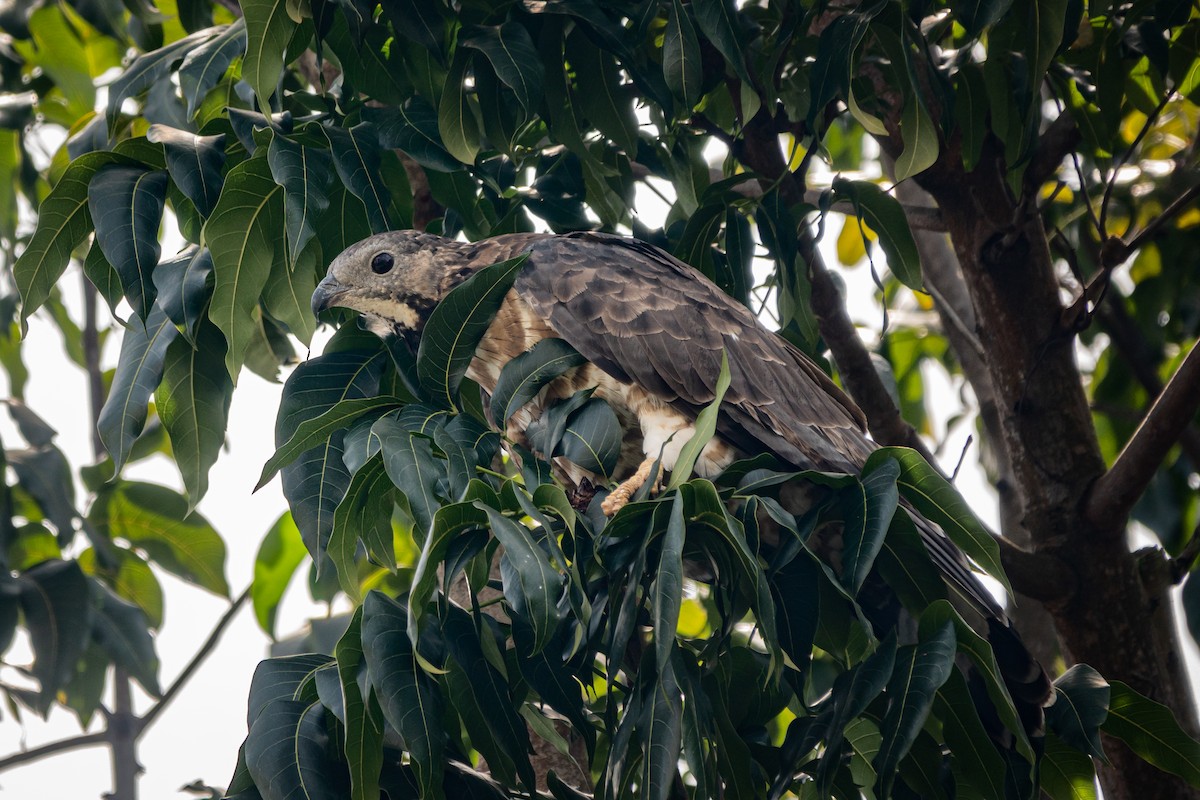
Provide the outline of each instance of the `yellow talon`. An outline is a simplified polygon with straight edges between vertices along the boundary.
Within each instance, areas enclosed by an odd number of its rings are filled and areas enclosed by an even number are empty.
[[[643,486],[650,477],[650,473],[656,462],[657,458],[647,458],[641,464],[633,475],[618,486],[602,503],[602,511],[607,516],[612,516],[627,504],[632,496]],[[660,467],[654,478],[654,490],[661,488],[660,480],[662,475]]]

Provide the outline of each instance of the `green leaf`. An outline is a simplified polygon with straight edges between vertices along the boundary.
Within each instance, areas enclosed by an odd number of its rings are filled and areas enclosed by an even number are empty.
[[[438,127],[444,147],[454,157],[464,164],[473,165],[479,149],[479,132],[474,110],[468,99],[465,84],[466,72],[471,60],[466,50],[461,48],[455,54],[444,84],[438,108]]]
[[[158,234],[165,204],[167,172],[114,164],[99,168],[88,185],[89,209],[95,225],[96,241],[108,261],[120,276],[125,295],[140,320],[144,323],[148,320],[156,293],[151,274],[161,253]]]
[[[266,109],[270,107],[270,98],[274,94],[284,67],[285,52],[298,23],[287,14],[285,0],[242,0],[241,7],[245,23],[247,43],[242,69],[242,76],[253,88],[261,108]]]
[[[206,218],[211,215],[219,197],[224,178],[222,173],[226,160],[224,147],[226,139],[224,134],[201,136],[159,124],[151,125],[146,137],[150,142],[163,144],[167,170],[176,186],[192,203],[200,214]]]
[[[415,648],[407,633],[407,617],[404,608],[378,591],[371,591],[364,601],[362,619],[362,643],[371,684],[377,695],[385,718],[399,734],[417,775],[421,798],[443,798],[443,734],[442,725],[443,699],[437,684],[420,668]]]
[[[492,773],[509,786],[519,780],[530,792],[536,788],[536,777],[529,759],[530,739],[526,723],[517,712],[512,694],[503,674],[487,660],[480,637],[493,635],[486,628],[479,634],[470,614],[453,604],[448,604],[443,617],[442,630],[451,658],[447,662],[447,682],[450,700],[462,719],[474,748],[484,755]]]
[[[876,185],[865,181],[852,181],[836,178],[832,187],[836,198],[849,200],[853,205],[857,216],[877,234],[891,271],[902,283],[915,291],[923,291],[923,282],[920,259],[914,238],[900,203]]]
[[[418,350],[416,367],[421,386],[435,402],[447,408],[455,409],[459,385],[479,343],[494,317],[527,257],[526,253],[514,258],[485,267],[452,290],[433,311],[424,328]]]
[[[295,260],[316,232],[317,221],[328,207],[333,169],[333,159],[329,150],[300,144],[282,136],[272,136],[267,155],[273,179],[284,188],[284,219],[287,232],[288,255]]]
[[[969,36],[976,37],[986,29],[1000,20],[1012,5],[1012,0],[956,0],[949,4],[957,21],[963,26]]]
[[[280,446],[265,465],[255,490],[263,487],[281,469],[294,461],[301,452],[316,446],[328,439],[333,432],[349,427],[352,422],[369,413],[383,409],[389,409],[404,405],[402,398],[390,396],[375,396],[340,400],[321,414],[306,420],[299,424],[285,443]]]
[[[154,640],[149,631],[147,617],[141,608],[123,599],[102,583],[95,581],[91,584],[97,601],[93,617],[93,635],[98,643],[118,666],[126,670],[152,697],[161,695],[157,677],[159,661],[154,644]]]
[[[821,33],[818,41],[816,59],[809,76],[811,98],[807,115],[807,124],[812,128],[819,117],[823,120],[827,104],[840,97],[847,98],[850,94],[851,65],[854,53],[867,29],[867,19],[857,14],[843,14],[835,17]]]
[[[500,374],[491,397],[490,408],[492,416],[502,428],[515,412],[535,397],[543,387],[572,368],[583,364],[586,360],[562,338],[547,338],[538,342],[528,351],[520,354],[506,363]]]
[[[436,587],[439,569],[453,541],[474,530],[485,529],[488,524],[488,516],[471,502],[460,502],[441,506],[435,513],[430,531],[421,544],[421,552],[413,575],[409,598],[408,632],[411,639],[416,640],[419,634],[419,625]]]
[[[226,547],[220,536],[205,518],[189,510],[189,505],[185,497],[168,488],[154,484],[137,482],[121,482],[107,502],[107,515],[111,535],[125,539],[145,552],[151,560],[167,571],[184,580],[224,597],[229,598],[229,587],[225,577]]]
[[[970,171],[978,164],[987,131],[986,127],[988,100],[982,70],[977,64],[964,64],[960,71],[956,82],[955,103],[955,115],[956,123],[961,134],[961,148],[964,168]]]
[[[85,258],[83,268],[85,275],[104,299],[114,317],[117,317],[116,309],[124,298],[124,293],[120,278],[115,269],[106,259],[100,247],[93,241]],[[155,277],[156,289],[159,285],[158,275],[156,270]]]
[[[202,324],[210,293],[208,282],[213,269],[212,254],[207,248],[192,247],[180,254],[177,258],[162,262],[156,267],[153,276],[158,296],[157,301],[171,321],[182,329],[183,336],[195,343],[197,327]],[[223,341],[219,347],[223,354],[225,345]]]
[[[394,500],[394,492],[380,453],[375,453],[353,475],[345,495],[335,510],[333,526],[327,552],[336,569],[339,583],[350,598],[356,601],[360,600],[356,554],[359,540],[366,543],[379,563],[394,570],[396,566],[392,540],[393,532],[391,523]],[[377,555],[381,543],[386,552]]]
[[[1049,727],[1065,743],[1102,761],[1106,761],[1100,734],[1100,730],[1108,716],[1111,690],[1109,684],[1096,670],[1085,664],[1076,664],[1054,682],[1055,702],[1046,709],[1046,720]]]
[[[953,624],[948,621],[930,635],[921,639],[918,644],[901,648],[898,654],[895,668],[888,686],[889,704],[881,725],[883,741],[873,764],[878,777],[875,787],[876,795],[887,796],[893,784],[897,767],[919,734],[934,701],[935,693],[946,681],[953,667],[956,638]]]
[[[1105,732],[1122,740],[1141,758],[1162,770],[1181,777],[1194,787],[1200,787],[1200,743],[1184,732],[1170,709],[1145,697],[1121,681],[1113,680],[1107,718],[1101,727]]]
[[[106,113],[110,138],[115,135],[120,119],[120,112],[126,100],[134,97],[155,84],[165,80],[174,66],[196,47],[212,38],[219,32],[217,28],[207,28],[178,40],[158,49],[138,55],[109,87]]]
[[[662,542],[658,568],[655,574],[653,588],[653,620],[656,669],[660,674],[669,669],[671,656],[674,647],[683,597],[683,553],[686,531],[682,495],[677,493],[671,505],[670,514]]]
[[[441,5],[434,3],[428,3],[421,0],[381,0],[380,4],[396,30],[411,41],[424,47],[440,60],[443,43],[445,24],[439,12]]]
[[[75,532],[73,522],[78,515],[74,505],[74,484],[72,480],[70,467],[61,451],[52,445],[40,448],[6,452],[6,459],[15,472],[20,487],[34,499],[46,518],[55,527],[60,548],[72,542]]]
[[[639,681],[644,682],[644,691],[649,695],[643,701],[643,717],[639,722],[643,755],[641,781],[642,791],[641,796],[650,800],[665,800],[672,796],[676,783],[682,747],[683,695],[675,674],[673,660],[667,660],[665,668],[643,669],[638,672]],[[674,634],[668,638],[668,643],[674,644]]]
[[[95,548],[90,548],[79,555],[80,567],[89,575],[98,575],[121,597],[137,605],[146,614],[146,622],[150,628],[157,629],[163,625],[164,603],[162,586],[147,561],[133,551],[121,548],[110,548],[118,563],[115,569],[110,566],[101,567],[97,564],[98,556]]]
[[[120,355],[112,386],[98,417],[97,428],[101,440],[114,462],[114,473],[119,472],[126,460],[134,441],[143,429],[147,417],[149,399],[161,380],[168,348],[179,332],[159,306],[155,305],[146,321],[144,330],[136,326],[126,330],[122,342]]]
[[[254,332],[253,313],[270,274],[273,263],[282,249],[282,189],[272,179],[266,158],[251,158],[234,167],[227,176],[224,189],[211,217],[205,223],[203,236],[212,254],[215,282],[209,315],[225,336],[228,345],[225,358],[226,366],[235,383]]]
[[[36,229],[27,246],[15,263],[13,269],[14,281],[22,299],[20,323],[24,331],[27,318],[47,300],[66,268],[72,253],[94,229],[88,209],[88,185],[100,167],[113,164],[140,166],[136,160],[111,152],[95,152],[86,154],[74,160],[46,198],[40,203]]]
[[[994,538],[977,518],[953,486],[932,468],[919,453],[904,447],[884,447],[873,452],[864,466],[864,472],[872,469],[881,461],[893,457],[901,466],[901,475],[898,482],[902,496],[908,499],[922,515],[939,525],[952,541],[991,576],[1001,583],[1011,596],[1011,588],[1000,562],[999,547]]]
[[[896,159],[894,167],[895,181],[899,182],[921,173],[936,162],[939,152],[938,131],[919,97],[911,96],[906,103],[900,120],[900,132],[905,147]]]
[[[30,568],[19,577],[21,607],[25,618],[34,657],[32,673],[41,686],[39,705],[43,713],[49,708],[57,692],[71,677],[78,658],[82,655],[91,627],[92,606],[90,600],[90,589],[86,578],[76,562],[51,560]]]
[[[505,597],[513,607],[513,612],[532,628],[533,638],[528,656],[540,653],[555,633],[559,622],[557,603],[562,587],[562,576],[551,564],[546,554],[537,543],[530,529],[510,519],[495,509],[481,505],[490,522],[493,534],[503,547],[502,571]],[[510,571],[503,568],[505,563],[511,566]]]
[[[377,725],[368,710],[367,703],[358,681],[359,674],[365,670],[361,631],[362,607],[356,609],[344,634],[336,646],[334,651],[341,688],[345,717],[345,738],[343,750],[349,767],[351,787],[350,800],[379,800],[379,777],[383,762],[383,743],[384,733],[381,725]]]
[[[188,119],[194,118],[205,97],[223,78],[234,58],[245,53],[247,40],[244,18],[239,17],[218,35],[191,50],[181,63],[178,72],[180,87],[186,103],[186,112]]]
[[[382,155],[376,130],[371,123],[365,122],[348,129],[328,127],[324,129],[330,143],[334,166],[344,186],[364,203],[373,233],[381,233],[393,229],[387,211],[391,201],[391,195],[382,177]]]
[[[722,401],[731,383],[731,376],[727,353],[723,349],[721,366],[714,391],[714,399],[697,416],[694,426],[694,431],[691,437],[681,450],[673,468],[668,489],[675,488],[690,480],[696,463],[704,448],[716,433],[716,427]]]
[[[1043,754],[1039,764],[1038,772],[1041,790],[1049,796],[1058,800],[1098,800],[1095,782],[1095,769],[1091,758],[1078,750],[1067,745],[1051,732],[1045,737]]]
[[[846,511],[841,583],[855,595],[865,580],[882,546],[898,504],[899,494],[896,483],[900,473],[899,465],[893,461],[883,461],[873,470],[864,472],[861,482],[851,485],[843,494]]]
[[[382,350],[369,351],[355,350],[333,351],[307,361],[296,368],[286,382],[276,424],[276,444],[281,445],[293,436],[299,425],[322,414],[342,400],[375,395],[378,390],[380,375],[388,355]],[[295,461],[282,469],[283,491],[306,547],[320,565],[332,530],[334,514],[351,480],[343,460],[343,432],[334,432],[326,442],[306,451]]]
[[[623,430],[613,410],[606,401],[592,397],[570,416],[554,451],[554,456],[561,456],[581,468],[610,479],[616,467],[623,445]]]
[[[572,92],[572,98],[591,124],[628,154],[636,154],[638,147],[638,125],[631,97],[624,91],[619,65],[611,53],[598,47],[580,32],[568,37],[567,50],[576,69],[577,91]]]
[[[217,459],[224,442],[233,387],[224,367],[224,341],[214,326],[206,325],[199,330],[194,344],[182,338],[175,339],[167,348],[162,371],[162,380],[155,392],[156,410],[171,441],[172,452],[181,474],[191,510],[207,492],[209,471]]]
[[[1005,764],[992,742],[977,711],[965,679],[959,671],[952,669],[946,683],[938,690],[935,702],[935,713],[942,723],[944,736],[952,754],[951,765],[959,798],[985,800],[1005,796]]]
[[[416,534],[419,541],[430,531],[434,514],[441,504],[437,494],[438,485],[446,472],[434,458],[430,437],[407,431],[395,415],[388,415],[377,420],[371,428],[372,435],[379,440],[384,466],[391,481],[407,498],[411,513],[416,523]]]
[[[305,559],[306,551],[298,529],[289,512],[285,512],[275,523],[263,538],[255,558],[253,581],[251,587],[251,600],[258,626],[274,640],[276,614],[282,598],[298,567]]]
[[[663,74],[667,87],[682,104],[681,114],[688,115],[700,99],[703,74],[699,44],[691,18],[681,0],[672,0],[664,36],[662,54]]]
[[[265,800],[289,800],[294,797],[309,800],[337,800],[344,797],[339,773],[344,774],[339,765],[329,760],[325,750],[326,731],[323,706],[318,702],[307,702],[289,699],[279,699],[268,704],[255,719],[245,743],[246,764],[256,786],[260,787]]]
[[[323,257],[320,241],[311,240],[304,251],[294,258],[294,263],[290,263],[291,258],[276,257],[262,294],[262,305],[273,320],[282,323],[286,330],[307,346],[311,346],[312,338],[317,326],[317,320],[311,310],[311,298],[319,280],[318,269],[323,269]]]
[[[736,4],[725,0],[693,0],[691,7],[697,25],[706,38],[713,44],[743,83],[752,87],[755,83],[747,67],[746,53],[742,46],[742,40],[745,35],[737,19],[738,11]]]
[[[379,131],[380,145],[386,149],[398,149],[410,156],[425,168],[445,172],[452,172],[460,168],[460,162],[447,152],[441,141],[437,113],[424,98],[417,96],[408,99],[402,106],[363,109],[363,118],[376,125]]]
[[[477,26],[467,30],[468,36],[459,38],[459,46],[478,50],[485,55],[495,71],[498,78],[512,89],[518,100],[528,113],[533,113],[540,103],[543,92],[544,70],[533,42],[525,26],[516,22],[509,22],[496,26]]]
[[[333,660],[329,655],[308,653],[294,656],[272,658],[261,661],[254,671],[247,701],[247,727],[251,727],[271,704],[279,700],[290,700],[302,693],[301,689],[312,681],[315,673],[320,669],[328,666]]]

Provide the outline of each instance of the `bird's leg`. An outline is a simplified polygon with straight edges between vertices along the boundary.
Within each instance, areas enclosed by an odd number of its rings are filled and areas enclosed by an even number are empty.
[[[641,464],[633,475],[618,486],[602,503],[602,511],[607,516],[612,516],[627,504],[632,496],[641,488],[650,477],[650,473],[658,459],[654,457],[648,457]],[[661,468],[654,477],[654,488],[660,488]]]

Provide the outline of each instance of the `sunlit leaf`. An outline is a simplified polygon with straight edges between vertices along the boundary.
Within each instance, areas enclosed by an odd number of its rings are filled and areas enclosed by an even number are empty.
[[[140,321],[148,323],[156,293],[151,273],[158,261],[161,250],[158,233],[164,209],[168,176],[166,172],[116,164],[101,167],[92,178],[88,186],[89,209],[95,225],[96,242],[120,277],[126,298],[133,307]]]
[[[267,108],[283,70],[285,50],[296,26],[296,22],[287,14],[285,0],[243,0],[241,7],[245,22],[246,40],[245,58],[243,64],[243,75],[253,88],[261,106]]]
[[[251,598],[256,620],[263,631],[273,638],[275,634],[275,620],[280,602],[297,569],[303,561],[307,553],[299,532],[289,513],[285,512],[267,533],[259,547],[254,564],[254,577],[251,589]]]

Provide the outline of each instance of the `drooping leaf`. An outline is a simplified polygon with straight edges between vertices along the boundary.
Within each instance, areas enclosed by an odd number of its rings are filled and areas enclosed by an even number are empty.
[[[433,516],[441,504],[437,495],[439,483],[445,473],[434,458],[430,437],[407,431],[396,416],[388,415],[376,421],[372,427],[372,435],[378,439],[386,472],[391,481],[407,498],[410,510],[417,525],[417,540],[423,539],[432,524]]]
[[[182,328],[183,337],[195,343],[198,326],[202,323],[210,294],[208,282],[213,269],[212,254],[207,248],[194,247],[184,251],[177,257],[160,263],[154,270],[153,279],[158,295],[157,302],[173,323]],[[224,342],[220,348],[224,352]]]
[[[78,658],[83,653],[90,630],[92,609],[88,581],[75,561],[51,560],[31,568],[19,578],[21,607],[28,627],[34,658],[32,673],[42,687],[39,702],[42,711],[48,709],[56,693],[70,678]]]
[[[147,418],[149,398],[161,380],[168,348],[179,332],[160,306],[154,305],[146,321],[145,328],[135,325],[125,332],[122,342],[121,353],[111,389],[98,418],[97,427],[101,439],[114,462],[115,471],[119,472],[126,460],[134,441],[141,432]]]
[[[223,180],[222,170],[225,163],[225,134],[202,136],[161,125],[152,125],[147,135],[149,141],[163,144],[167,170],[175,184],[192,203],[200,214],[207,218],[214,209],[221,191]]]
[[[391,519],[393,510],[394,492],[380,453],[375,453],[353,475],[345,495],[335,511],[332,530],[327,552],[337,571],[337,576],[342,589],[354,600],[360,599],[360,589],[357,578],[357,566],[355,558],[359,541],[363,541],[385,567],[395,568]],[[377,555],[381,544],[387,551]]]
[[[185,497],[166,487],[143,482],[121,482],[107,502],[108,525],[112,534],[124,538],[143,550],[156,564],[180,578],[224,597],[229,597],[229,588],[225,575],[226,546],[220,536],[205,518],[189,510],[189,504]]]
[[[895,483],[901,470],[895,462],[885,461],[869,473],[865,472],[860,483],[845,491],[846,518],[842,562],[842,584],[856,595],[865,580],[882,546],[898,504],[899,493]]]
[[[345,771],[341,766],[327,757],[324,745],[325,734],[324,707],[318,702],[307,702],[289,699],[274,700],[263,709],[251,726],[245,745],[246,763],[255,784],[262,791],[264,800],[291,800],[298,797],[307,800],[335,800],[344,796]]]
[[[682,103],[681,113],[688,114],[700,98],[703,74],[700,49],[694,25],[685,5],[679,0],[672,0],[664,36],[662,55],[664,78],[673,95]]]
[[[426,3],[419,0],[381,0],[380,5],[399,33],[411,41],[424,47],[436,57],[440,58],[443,44],[444,23],[439,12],[440,6],[434,3]]]
[[[641,669],[638,676],[647,695],[643,701],[642,717],[638,725],[643,753],[641,784],[644,788],[642,796],[654,800],[667,800],[671,795],[676,783],[682,747],[683,695],[675,673],[673,660],[668,660],[665,668]],[[668,641],[674,643],[673,635]]]
[[[676,488],[690,479],[696,463],[704,449],[715,434],[721,404],[731,382],[731,377],[727,354],[723,349],[721,366],[714,390],[714,398],[697,416],[692,436],[683,446],[673,468],[668,488]]]
[[[361,630],[362,612],[361,607],[355,611],[345,632],[334,650],[344,710],[345,741],[343,749],[349,768],[351,788],[350,800],[376,800],[379,796],[379,777],[383,761],[383,731],[367,708],[368,699],[360,689],[359,673],[365,669]]]
[[[738,77],[748,86],[753,86],[755,82],[748,69],[746,53],[742,45],[744,34],[738,21],[738,8],[736,3],[725,0],[693,0],[691,8],[697,26],[706,38],[715,46]]]
[[[916,97],[910,97],[906,103],[901,119],[900,128],[905,148],[896,159],[894,168],[896,182],[901,181],[925,171],[936,162],[940,149],[937,128],[921,100]]]
[[[206,325],[199,330],[194,344],[181,337],[171,342],[166,351],[161,382],[155,393],[157,412],[171,440],[172,452],[179,468],[189,500],[189,509],[193,509],[207,491],[209,471],[215,462],[224,443],[233,386],[224,367],[224,341],[214,326]]]
[[[527,256],[523,254],[515,258],[484,267],[450,292],[434,310],[424,328],[418,350],[416,369],[422,387],[435,402],[449,408],[456,408],[458,388],[479,343],[512,285]]]
[[[455,158],[466,165],[474,164],[479,148],[479,132],[474,110],[468,99],[465,83],[466,72],[471,60],[466,50],[461,49],[456,52],[444,85],[438,108],[438,127],[444,147]]]
[[[299,694],[301,688],[313,680],[313,676],[319,669],[327,667],[333,660],[329,655],[307,653],[299,655],[266,659],[259,663],[253,675],[247,702],[247,727],[251,727],[269,706],[278,700],[291,699]]]
[[[297,569],[307,554],[299,532],[289,512],[285,512],[271,528],[263,539],[255,558],[253,582],[251,588],[251,600],[258,626],[269,636],[274,638],[276,613],[283,596]]]
[[[282,250],[282,189],[272,179],[266,158],[251,158],[234,167],[227,176],[224,189],[213,213],[204,226],[204,238],[212,254],[215,286],[208,314],[225,336],[227,343],[225,360],[227,369],[235,383],[254,331],[253,311],[270,274],[273,263]]]
[[[158,235],[164,208],[168,174],[161,171],[113,164],[100,168],[92,178],[88,187],[89,209],[95,225],[96,239],[106,258],[120,276],[125,296],[141,321],[148,322],[156,293],[151,273],[158,261],[161,250]]]
[[[915,291],[923,291],[923,280],[919,255],[914,238],[900,203],[876,185],[865,181],[850,181],[840,178],[835,180],[833,186],[835,197],[848,199],[853,205],[856,213],[879,237],[879,242],[884,251],[889,268],[900,281]]]
[[[856,13],[836,16],[821,33],[818,42],[816,60],[809,76],[811,98],[807,114],[807,124],[811,126],[824,115],[826,106],[837,97],[847,98],[850,93],[851,66],[854,54],[867,28],[866,19]]]
[[[220,32],[218,28],[206,28],[155,50],[138,55],[110,86],[106,113],[110,136],[115,133],[119,118],[119,114],[125,102],[155,84],[167,79],[172,68],[197,46],[211,39]]]
[[[623,441],[623,430],[615,413],[608,403],[598,398],[591,398],[569,417],[555,451],[555,455],[560,455],[579,467],[607,478],[611,477],[619,459]]]
[[[437,113],[425,99],[418,96],[408,99],[404,104],[389,108],[366,108],[363,112],[364,119],[374,124],[379,131],[380,145],[388,149],[398,149],[410,156],[425,168],[451,173],[460,167],[459,162],[445,150],[439,131]]]
[[[501,81],[512,89],[518,100],[527,112],[533,113],[539,103],[543,93],[544,70],[533,42],[525,26],[515,21],[495,26],[478,26],[465,31],[467,35],[459,40],[459,46],[478,50],[485,55]]]
[[[1200,743],[1185,732],[1170,709],[1140,694],[1121,681],[1114,680],[1109,682],[1111,689],[1107,717],[1101,727],[1105,732],[1122,740],[1140,757],[1162,770],[1177,775],[1194,787],[1200,787]]]
[[[191,50],[184,58],[178,70],[179,82],[186,105],[186,114],[189,119],[194,118],[207,94],[217,85],[226,73],[234,58],[244,53],[246,48],[246,32],[244,18],[239,17],[219,34]]]
[[[654,579],[653,594],[654,635],[656,668],[659,674],[670,668],[669,663],[674,645],[683,597],[683,553],[686,529],[684,519],[682,495],[677,493],[672,503],[668,523],[663,537],[658,568]]]
[[[323,267],[323,255],[320,242],[314,238],[299,255],[292,258],[276,257],[262,294],[262,304],[272,320],[283,324],[286,330],[307,346],[311,344],[317,325],[316,317],[312,314],[311,297],[319,281],[318,270]]]
[[[442,797],[443,751],[442,715],[443,699],[437,685],[421,668],[414,645],[407,634],[407,616],[403,607],[379,592],[371,591],[364,601],[362,619],[362,643],[369,676],[385,718],[399,734],[417,774],[421,797],[438,800]]]
[[[632,98],[624,93],[618,64],[611,53],[597,46],[581,34],[568,37],[567,46],[576,69],[578,89],[572,96],[588,121],[627,153],[637,153],[638,129]]]
[[[364,203],[373,233],[381,233],[392,229],[388,211],[391,201],[391,193],[382,179],[382,155],[376,130],[371,123],[365,122],[348,129],[329,127],[323,129],[329,140],[334,167],[344,186]]]
[[[1043,755],[1039,763],[1040,788],[1051,797],[1066,800],[1098,800],[1095,783],[1095,769],[1091,758],[1078,750],[1065,744],[1053,733],[1046,735]]]
[[[73,521],[78,515],[75,506],[75,491],[70,468],[63,453],[55,446],[49,445],[45,447],[6,452],[5,458],[16,474],[20,487],[32,497],[46,517],[55,527],[59,545],[64,546],[71,542],[75,534]]]
[[[421,543],[421,552],[413,576],[409,597],[408,632],[411,639],[417,640],[420,632],[419,625],[437,584],[439,568],[446,556],[450,543],[473,530],[486,528],[488,521],[486,513],[469,501],[442,505],[435,513],[429,534]]]
[[[298,23],[288,15],[285,0],[244,0],[241,4],[247,40],[242,72],[245,80],[252,86],[262,108],[268,109],[284,66],[285,51]]]
[[[154,640],[149,632],[145,613],[137,606],[123,599],[102,583],[94,580],[92,587],[94,595],[98,601],[93,616],[93,635],[98,643],[115,663],[124,669],[141,684],[153,697],[161,694],[157,679],[159,661],[155,648]]]
[[[972,791],[977,798],[1004,797],[1005,763],[996,750],[977,712],[965,680],[959,671],[951,670],[947,681],[938,691],[934,706],[937,716],[942,722],[945,738],[952,754],[951,764],[960,797]]]
[[[328,206],[333,159],[328,150],[304,145],[282,136],[273,136],[266,154],[273,178],[284,190],[284,220],[287,231],[287,247],[290,258],[294,261],[316,232],[317,222]]]

